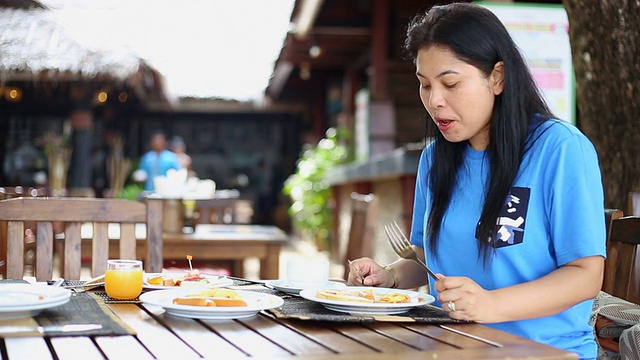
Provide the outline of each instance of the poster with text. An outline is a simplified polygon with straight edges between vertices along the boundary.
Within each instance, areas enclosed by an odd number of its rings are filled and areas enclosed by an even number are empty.
[[[524,55],[534,78],[553,113],[560,119],[575,123],[575,83],[569,35],[569,23],[565,9],[560,5],[514,3],[510,4],[500,3],[478,2],[477,4],[487,7],[501,20]]]

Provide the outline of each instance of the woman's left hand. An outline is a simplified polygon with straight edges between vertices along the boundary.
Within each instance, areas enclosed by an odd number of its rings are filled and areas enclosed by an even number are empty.
[[[493,306],[492,293],[479,285],[468,277],[442,276],[435,284],[435,288],[438,292],[438,301],[442,304],[442,308],[447,312],[452,319],[465,320],[483,322],[490,322]]]

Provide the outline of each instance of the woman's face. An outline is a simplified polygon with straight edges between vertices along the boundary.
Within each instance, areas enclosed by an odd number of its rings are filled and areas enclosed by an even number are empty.
[[[420,83],[420,95],[422,102],[446,140],[453,142],[469,141],[472,148],[476,150],[485,150],[489,143],[489,136],[490,122],[496,95],[500,94],[503,89],[503,62],[498,62],[488,77],[477,68],[459,59],[447,47],[435,45],[418,51],[416,66],[416,74]]]

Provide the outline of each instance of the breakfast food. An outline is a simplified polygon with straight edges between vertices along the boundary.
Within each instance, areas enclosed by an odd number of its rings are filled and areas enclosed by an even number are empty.
[[[234,290],[228,289],[217,288],[215,289],[208,289],[195,293],[191,293],[184,296],[172,299],[174,304],[196,306],[206,306],[229,307],[242,307],[247,306],[247,302],[241,298],[243,297]]]
[[[372,290],[365,290],[343,289],[324,289],[322,290],[318,290],[316,296],[320,298],[341,301],[347,301],[360,302],[371,303],[376,302]]]
[[[217,306],[215,302],[211,299],[203,297],[180,297],[173,299],[173,303],[176,304],[182,305],[197,306]]]
[[[371,289],[325,289],[317,291],[316,296],[318,298],[340,301],[372,303],[407,303],[411,302],[411,297],[406,294],[398,292],[392,292],[381,294],[376,293]]]
[[[177,278],[176,279],[175,274],[163,274],[149,278],[145,281],[150,285],[161,286],[196,286],[207,285],[211,282],[196,269],[194,269]]]
[[[383,295],[379,298],[379,302],[390,303],[407,303],[411,302],[411,298],[409,295],[402,293],[395,292],[391,292]]]

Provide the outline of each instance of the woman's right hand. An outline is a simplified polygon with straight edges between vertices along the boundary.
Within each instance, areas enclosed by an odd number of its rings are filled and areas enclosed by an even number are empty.
[[[390,287],[391,287],[395,284],[395,280],[391,271],[382,267],[376,262],[370,258],[364,257],[349,262],[349,272],[347,281],[347,285],[356,286]]]

